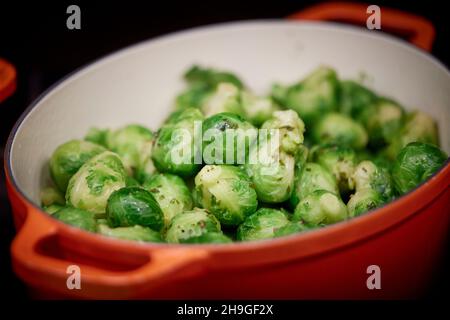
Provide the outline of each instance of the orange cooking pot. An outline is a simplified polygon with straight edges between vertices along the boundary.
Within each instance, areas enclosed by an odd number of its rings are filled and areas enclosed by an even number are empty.
[[[8,190],[18,231],[11,248],[14,271],[39,297],[116,298],[404,298],[419,296],[428,283],[443,251],[450,220],[450,166],[449,162],[425,183],[389,204],[356,218],[320,229],[273,240],[230,244],[192,245],[146,244],[108,238],[63,224],[39,209],[39,190],[49,181],[47,160],[56,146],[70,139],[80,137],[92,126],[117,126],[132,122],[145,124],[156,130],[170,111],[171,97],[183,87],[179,76],[190,64],[199,63],[236,71],[255,92],[264,92],[269,81],[293,82],[321,64],[329,64],[344,78],[355,78],[363,71],[375,90],[387,96],[393,96],[408,108],[422,108],[436,119],[440,128],[441,146],[450,152],[450,72],[428,53],[405,42],[377,32],[330,22],[296,21],[255,21],[224,24],[188,30],[138,44],[102,59],[74,73],[48,90],[26,110],[13,129],[6,148],[5,165]],[[382,28],[387,27],[410,33],[413,44],[430,51],[434,34],[432,25],[418,17],[382,8]],[[337,20],[365,23],[367,5],[333,3],[314,7],[290,18]],[[80,266],[81,289],[69,289],[67,285],[71,265]],[[373,265],[379,266],[381,289],[368,289],[367,282]]]

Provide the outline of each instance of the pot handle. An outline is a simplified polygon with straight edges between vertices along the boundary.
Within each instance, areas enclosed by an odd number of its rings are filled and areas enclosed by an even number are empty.
[[[408,35],[410,42],[418,47],[430,52],[432,47],[435,36],[435,30],[433,24],[425,18],[398,10],[390,8],[381,7],[381,19],[382,27],[395,34]],[[366,25],[366,21],[369,16],[367,9],[369,5],[358,3],[336,2],[331,2],[312,6],[286,17],[289,19],[298,20],[309,20],[332,21],[346,22]]]
[[[10,63],[5,60],[0,58],[0,103],[10,96],[15,92],[16,88],[16,70],[14,66]]]
[[[136,269],[124,271],[107,270],[100,268],[51,256],[40,252],[38,244],[45,239],[58,234],[59,228],[50,217],[46,217],[40,212],[34,208],[29,208],[26,220],[12,244],[11,248],[14,271],[34,287],[47,289],[51,292],[74,297],[91,298],[127,298],[140,297],[142,292],[148,292],[174,278],[180,278],[178,272],[183,268],[182,276],[190,275],[189,271],[196,270],[189,267],[198,266],[197,262],[205,260],[208,254],[205,250],[193,248],[185,249],[178,248],[142,250],[142,254],[146,262]],[[77,265],[80,269],[80,289],[69,289],[67,283],[71,273],[67,274],[69,265]]]

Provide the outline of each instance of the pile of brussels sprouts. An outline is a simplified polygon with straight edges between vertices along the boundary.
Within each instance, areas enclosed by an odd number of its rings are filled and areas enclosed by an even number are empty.
[[[258,96],[249,91],[238,77],[230,73],[194,66],[184,76],[188,87],[175,100],[175,110],[155,133],[140,125],[130,125],[114,130],[92,128],[82,140],[72,140],[61,145],[54,151],[49,164],[53,185],[42,191],[42,205],[45,211],[65,223],[110,237],[147,242],[192,243],[215,243],[267,239],[306,231],[349,219],[378,207],[409,191],[427,179],[447,161],[447,155],[439,149],[437,125],[431,117],[420,111],[407,112],[398,102],[378,95],[357,82],[338,79],[335,70],[321,66],[300,82],[286,86],[275,83],[269,96]],[[206,163],[198,146],[192,139],[179,139],[172,134],[180,128],[193,134],[195,121],[201,121],[203,132],[211,128],[223,135],[227,129],[265,128],[278,130],[279,135],[271,135],[261,143],[245,140],[243,161],[222,165],[228,143],[215,150],[216,163]],[[172,151],[182,144],[191,148],[192,160],[186,163],[175,163],[171,157]],[[265,153],[265,161],[254,163],[247,161],[250,157],[261,153],[274,138],[278,144],[277,154]],[[203,140],[201,147],[207,148],[211,141]],[[200,155],[200,162],[193,160]]]

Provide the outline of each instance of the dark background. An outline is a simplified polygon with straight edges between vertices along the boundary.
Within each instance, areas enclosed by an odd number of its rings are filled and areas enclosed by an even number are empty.
[[[16,94],[0,105],[0,151],[3,158],[3,149],[8,135],[14,123],[31,101],[57,80],[84,64],[125,46],[166,33],[197,26],[227,21],[270,18],[282,18],[318,1],[283,1],[279,0],[270,2],[221,0],[217,1],[144,1],[140,2],[128,0],[119,2],[105,1],[92,1],[62,0],[54,3],[42,1],[31,2],[9,1],[0,1],[0,57],[5,58],[16,66],[18,73],[18,86]],[[450,32],[449,23],[443,2],[434,1],[406,2],[394,1],[370,1],[370,4],[376,4],[382,7],[391,7],[418,14],[432,21],[436,28],[437,34],[433,52],[436,57],[448,66],[450,62],[449,40]],[[10,268],[9,245],[14,234],[9,206],[4,185],[3,169],[0,175],[0,288],[9,294],[9,298],[26,298],[26,290],[20,281],[15,277]],[[448,249],[446,258],[424,298],[432,300],[448,299],[450,276],[445,270],[450,270]],[[66,8],[71,4],[78,4],[81,9],[81,30],[67,30],[66,25]]]

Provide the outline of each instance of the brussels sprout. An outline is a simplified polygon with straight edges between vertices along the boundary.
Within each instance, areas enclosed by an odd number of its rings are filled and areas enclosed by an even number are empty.
[[[287,108],[286,101],[287,95],[290,88],[291,87],[287,86],[277,83],[272,84],[271,93],[271,97],[274,101],[276,103],[281,106]],[[295,85],[291,86],[294,87],[294,86]]]
[[[303,122],[294,111],[290,110],[283,111],[278,111],[274,112],[272,117],[262,125],[262,129],[278,129],[279,132],[281,151],[291,154],[295,154],[304,140],[303,134],[305,130],[305,127]]]
[[[164,227],[164,216],[162,211],[152,194],[146,190],[139,187],[125,187],[112,193],[107,202],[106,215],[109,225],[113,227],[127,227],[137,225],[144,226],[159,231]]]
[[[170,222],[166,235],[166,241],[170,243],[179,243],[188,241],[191,238],[196,238],[208,233],[220,233],[221,231],[220,223],[214,215],[210,214],[205,210],[197,208],[192,209],[194,210],[184,212],[176,215]]]
[[[274,112],[280,110],[280,107],[269,97],[258,97],[247,91],[243,91],[241,94],[241,102],[242,106],[246,119],[256,126],[259,126],[266,121],[271,118]]]
[[[87,161],[72,177],[69,182],[66,194],[66,199],[67,203],[77,208],[97,213],[104,213],[107,201],[112,192],[125,186],[126,174],[124,167],[118,155],[109,151],[105,151]]]
[[[354,172],[352,177],[354,181],[355,185],[357,191],[368,188],[372,189],[379,193],[384,202],[390,201],[394,195],[393,183],[390,175],[387,169],[381,166],[375,164],[374,162],[366,160],[359,163]]]
[[[167,118],[163,124],[163,126],[177,125],[181,122],[188,122],[188,123],[196,121],[203,121],[204,118],[203,115],[198,109],[194,108],[188,108],[184,110],[177,110],[171,113],[168,118]]]
[[[411,142],[401,150],[394,163],[392,173],[395,186],[398,191],[403,194],[409,191],[427,179],[432,175],[444,164],[447,159],[447,154],[434,145],[420,142]]]
[[[184,78],[187,82],[191,85],[201,84],[210,88],[214,88],[220,83],[224,82],[232,84],[240,89],[244,87],[243,83],[237,76],[230,72],[220,71],[213,69],[199,67],[201,66],[194,65],[185,73]]]
[[[68,224],[88,231],[95,232],[97,228],[97,224],[93,213],[84,210],[71,207],[65,207],[53,214],[53,217],[63,222]]]
[[[252,156],[253,152],[258,154],[258,161],[255,163],[249,163],[244,166],[246,172],[252,181],[259,200],[268,203],[280,203],[288,199],[291,195],[294,185],[295,157],[286,153],[281,152],[277,149],[272,149],[266,146],[271,143],[269,139],[267,141],[256,146],[256,145],[251,149],[250,158],[256,158],[256,156]],[[279,157],[277,157],[272,153],[277,153]]]
[[[120,239],[136,241],[143,242],[163,242],[160,233],[149,228],[138,225],[135,225],[131,227],[123,227],[111,228],[107,225],[103,223],[98,223],[98,233],[106,236]]]
[[[231,73],[227,72],[223,72],[211,69],[202,68],[198,66],[193,66],[185,73],[184,77],[190,86],[176,98],[176,104],[178,108],[187,108],[191,107],[200,108],[215,90],[219,83],[228,83],[240,89],[243,88],[243,83],[238,77]]]
[[[114,131],[106,129],[91,128],[85,138],[85,140],[98,143],[116,153],[121,157],[123,163],[129,174],[132,174],[141,182],[147,177],[152,175],[156,170],[154,167],[151,157],[153,134],[150,130],[140,125],[135,124],[131,124]]]
[[[342,81],[340,85],[340,98],[339,111],[342,113],[355,119],[360,119],[362,113],[368,108],[372,108],[375,101],[377,97],[372,91],[362,85],[350,80]]]
[[[289,220],[286,214],[282,211],[274,209],[268,208],[262,208],[257,211],[251,215],[246,218],[242,224],[238,227],[237,234],[237,239],[241,241],[258,240],[274,238],[276,230],[288,224]]]
[[[200,206],[211,211],[223,225],[236,226],[243,222],[245,218],[255,212],[258,204],[256,192],[252,186],[251,181],[244,171],[238,167],[221,165],[205,165],[195,178],[195,194],[194,198]]]
[[[222,233],[216,232],[209,232],[203,234],[199,236],[189,238],[185,240],[181,241],[182,243],[197,244],[219,243],[232,243],[232,240],[227,236]]]
[[[284,106],[295,110],[309,127],[314,121],[320,118],[326,113],[337,110],[338,103],[339,83],[335,71],[326,67],[320,67],[306,77],[303,81],[284,90],[280,85],[273,88],[273,97]]]
[[[302,223],[303,222],[290,222],[282,227],[275,230],[274,232],[274,236],[277,237],[281,237],[290,235],[302,232],[308,230],[309,228]]]
[[[52,215],[58,211],[64,208],[64,206],[59,204],[50,204],[52,205],[45,206],[44,205],[42,209],[49,214]]]
[[[220,113],[227,112],[237,114],[243,116],[245,115],[242,105],[240,97],[240,91],[237,87],[230,83],[220,83],[212,94],[207,97],[201,107],[203,113],[207,118],[215,114]]]
[[[242,164],[246,161],[249,147],[253,144],[257,137],[257,131],[254,126],[238,115],[226,112],[213,115],[206,119],[203,123],[202,129],[204,137],[203,142],[203,161],[207,164]]]
[[[373,189],[369,188],[364,188],[359,190],[354,194],[350,198],[347,204],[347,207],[349,212],[349,216],[352,217],[358,216],[366,212],[376,208],[382,205],[385,201],[378,192]]]
[[[349,202],[347,204],[348,209],[351,217],[356,216],[378,207],[394,198],[394,190],[392,180],[388,170],[384,167],[369,160],[365,160],[358,164],[354,172],[353,177],[356,189],[355,194],[351,195]]]
[[[347,116],[337,113],[330,113],[322,117],[312,129],[312,138],[317,143],[327,143],[345,145],[357,149],[362,149],[367,145],[368,139],[367,133],[363,126]]]
[[[311,149],[310,157],[312,161],[319,164],[331,172],[334,176],[338,184],[339,189],[341,193],[346,193],[349,191],[354,189],[354,182],[352,178],[356,165],[356,154],[354,150],[348,147],[333,145],[320,145]]]
[[[45,187],[41,192],[41,202],[42,206],[49,206],[53,204],[58,204],[63,206],[66,204],[64,196],[60,191],[52,187]]]
[[[143,152],[145,148],[149,148],[152,142],[153,136],[152,132],[143,126],[132,124],[111,132],[107,138],[107,145],[110,150],[118,154],[121,158],[125,167],[131,172],[132,172],[143,167],[143,163],[149,159],[151,155],[147,152]],[[141,158],[144,153],[147,158]]]
[[[72,140],[59,146],[52,155],[50,161],[50,173],[56,185],[61,191],[65,192],[70,179],[84,163],[94,156],[106,151],[106,149],[99,145],[87,141],[77,140]]]
[[[107,142],[108,138],[108,137],[111,133],[111,130],[107,129],[91,128],[88,132],[84,139],[86,141],[92,142],[102,146],[106,148],[108,148]]]
[[[320,165],[315,163],[306,163],[303,167],[296,170],[295,175],[294,190],[290,199],[290,203],[292,207],[296,207],[300,200],[304,198],[316,190],[324,190],[328,191],[332,193],[338,194],[339,192],[336,180],[332,174],[326,169]]]
[[[155,198],[164,214],[165,225],[167,226],[171,220],[176,214],[191,210],[193,206],[193,202],[190,191],[183,180],[179,176],[168,174],[157,174],[152,177],[143,184],[143,188],[149,191]]]
[[[370,138],[368,143],[373,147],[378,148],[383,146],[390,142],[397,133],[402,124],[403,114],[403,108],[393,100],[385,99],[378,99],[374,104],[374,108],[367,108],[368,112],[363,112],[365,119],[362,120],[366,128]]]
[[[183,176],[190,176],[196,173],[200,167],[201,162],[201,146],[197,146],[195,142],[194,135],[198,134],[196,128],[195,121],[203,121],[203,116],[199,110],[194,108],[187,108],[171,115],[164,125],[160,128],[153,146],[152,157],[155,167],[161,172],[166,172]],[[201,136],[198,138],[201,143]]]
[[[199,83],[192,86],[187,89],[180,94],[176,98],[176,106],[178,109],[191,108],[199,108],[205,103],[206,99],[210,96],[214,89],[204,84]]]
[[[408,114],[402,127],[400,128],[398,133],[385,151],[388,158],[394,160],[402,148],[411,142],[421,142],[433,144],[439,147],[438,129],[434,120],[428,115],[419,111],[415,111]]]
[[[331,224],[347,219],[348,215],[347,207],[345,205],[337,194],[324,190],[316,190],[301,199],[295,209],[293,217],[294,221],[303,221],[308,227],[313,227]]]
[[[280,130],[273,134],[269,134],[266,139],[262,139],[262,135],[260,135],[258,144],[254,144],[250,150],[249,161],[244,167],[247,173],[252,180],[254,184],[259,200],[268,203],[279,203],[287,200],[291,196],[294,185],[294,175],[296,162],[296,158],[306,157],[306,148],[302,146],[303,138],[304,124],[295,112],[289,110],[275,112],[272,118],[263,124],[262,129],[273,129]],[[274,144],[273,139],[279,139]]]

